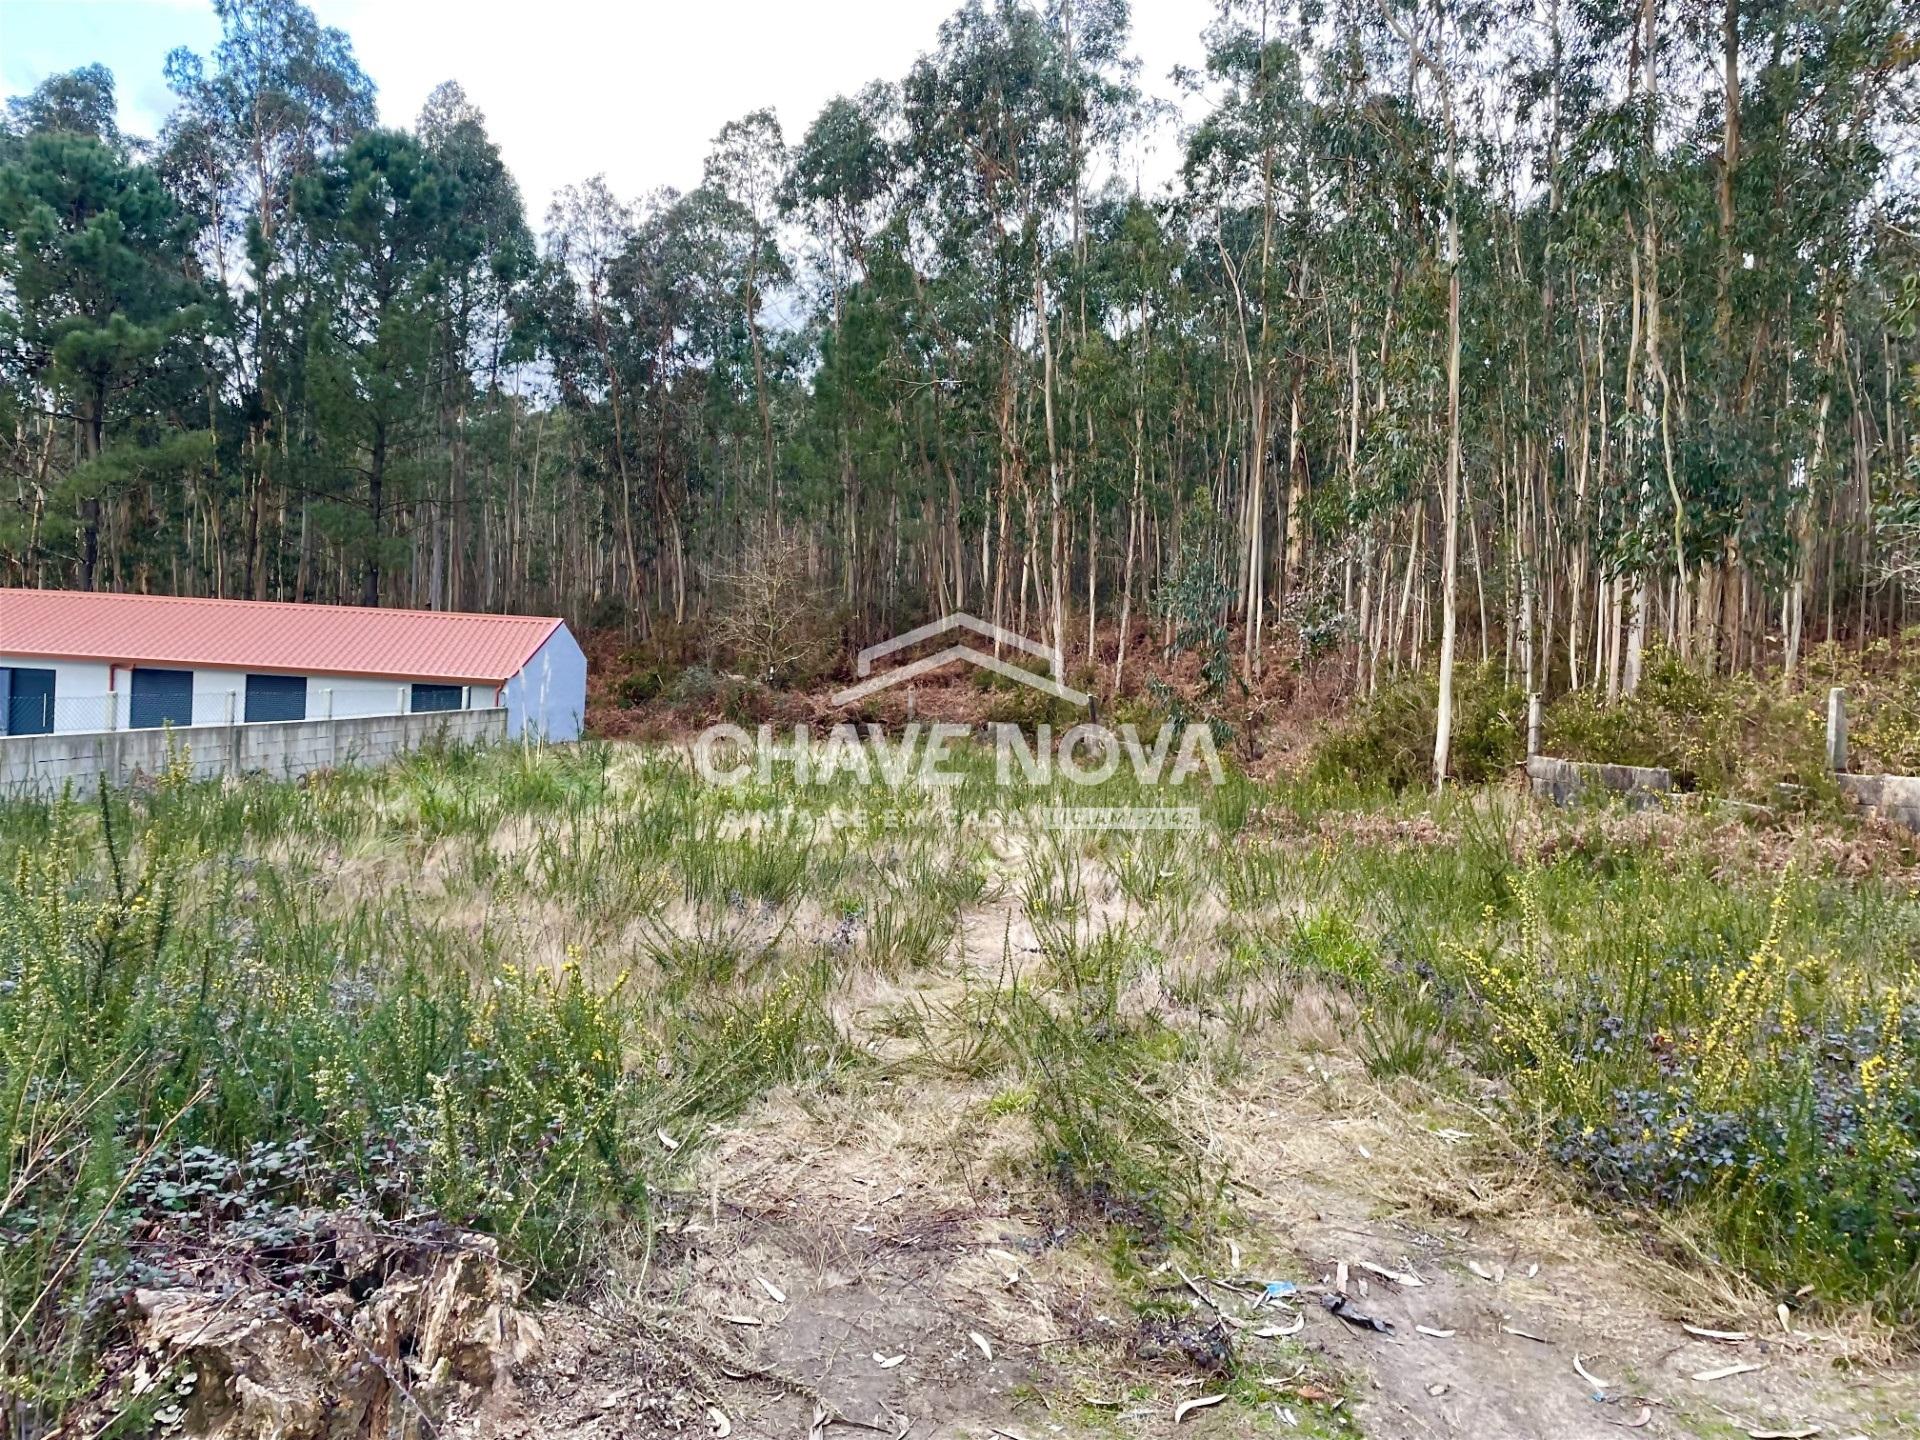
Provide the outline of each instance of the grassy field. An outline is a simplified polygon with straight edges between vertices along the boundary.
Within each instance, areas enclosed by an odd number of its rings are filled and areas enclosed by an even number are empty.
[[[1920,1326],[1920,910],[1910,847],[1839,822],[1771,828],[1726,811],[1544,813],[1500,787],[1398,799],[1305,780],[1146,789],[1123,771],[1099,788],[997,783],[990,753],[962,746],[954,787],[890,787],[877,778],[706,785],[679,750],[597,746],[422,755],[394,768],[286,784],[185,782],[0,812],[0,1099],[10,1127],[0,1179],[0,1357],[19,1435],[84,1410],[92,1433],[144,1433],[178,1396],[120,1364],[132,1290],[239,1282],[304,1304],[341,1282],[322,1237],[347,1214],[386,1233],[480,1233],[540,1296],[641,1325],[695,1309],[718,1282],[687,1259],[692,1218],[736,1204],[823,1224],[893,1176],[906,1206],[956,1227],[955,1252],[1013,1274],[974,1288],[959,1346],[1023,1356],[1018,1376],[973,1410],[1034,1404],[1071,1431],[1130,1433],[1167,1424],[1180,1399],[1225,1397],[1183,1426],[1349,1434],[1367,1410],[1348,1328],[1317,1345],[1231,1317],[1270,1280],[1323,1287],[1311,1233],[1347,1197],[1352,1220],[1473,1286],[1466,1226],[1501,1223],[1603,1262],[1652,1314],[1781,1325],[1854,1363],[1907,1348]],[[1057,806],[1195,806],[1194,831],[1070,831],[1046,823]],[[1812,1400],[1758,1391],[1756,1416]]]

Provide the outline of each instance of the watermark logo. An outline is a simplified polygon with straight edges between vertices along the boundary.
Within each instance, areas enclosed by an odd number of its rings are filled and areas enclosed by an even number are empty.
[[[1088,708],[1091,696],[1050,678],[1064,669],[1056,649],[963,612],[953,612],[901,635],[862,649],[856,657],[856,673],[862,680],[833,694],[832,703],[840,708],[930,672],[960,659],[1074,705]],[[966,644],[956,644],[879,675],[873,675],[873,662],[960,628],[993,642],[996,650],[1011,648],[1046,661],[1050,675],[1041,676]]]
[[[1056,829],[1194,829],[1200,826],[1200,811],[1149,793],[1164,787],[1181,787],[1202,774],[1217,786],[1225,777],[1210,726],[1161,724],[1148,743],[1132,723],[1110,726],[1091,720],[1072,725],[1056,738],[1053,726],[994,723],[983,727],[994,757],[992,786],[1003,798],[983,819],[1023,819]],[[735,724],[718,724],[700,733],[691,749],[696,772],[711,785],[734,786],[753,780],[769,787],[778,773],[799,785],[826,785],[845,777],[860,784],[949,794],[968,777],[955,746],[976,736],[974,727],[958,723],[910,721],[895,735],[879,724],[838,723],[819,736],[804,723],[782,737],[764,723],[754,734]],[[836,707],[851,705],[959,660],[1091,712],[1092,697],[1051,677],[1064,669],[1056,649],[964,613],[953,613],[860,651],[855,662],[858,681],[831,696]],[[1021,794],[1047,800],[1057,795],[1056,785],[1099,788],[1120,775],[1129,766],[1137,803],[1099,808],[1019,804]],[[1011,650],[1045,661],[1050,673],[1040,675],[962,642],[875,674],[876,662],[958,630],[992,641],[996,651]]]

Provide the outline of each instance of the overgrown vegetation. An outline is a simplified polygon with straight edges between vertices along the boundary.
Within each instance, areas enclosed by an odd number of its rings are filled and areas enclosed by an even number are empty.
[[[1638,689],[1610,703],[1593,691],[1576,692],[1560,699],[1546,713],[1544,742],[1547,752],[1565,758],[1668,768],[1680,789],[1777,804],[1785,787],[1794,787],[1796,801],[1831,797],[1834,788],[1825,767],[1823,694],[1784,694],[1778,681],[1742,675],[1709,680],[1666,649],[1652,651]]]
[[[1920,1323],[1920,1147],[1913,1142],[1920,1116],[1920,973],[1913,960],[1920,914],[1906,883],[1839,874],[1814,857],[1759,866],[1732,881],[1723,849],[1749,833],[1710,819],[1615,833],[1610,815],[1557,819],[1547,834],[1504,801],[1468,795],[1436,811],[1439,827],[1426,844],[1352,842],[1321,851],[1305,893],[1328,908],[1301,933],[1330,930],[1337,940],[1304,946],[1314,968],[1365,996],[1359,1045],[1373,1073],[1443,1073],[1448,1048],[1509,1081],[1515,1125],[1588,1180],[1597,1194],[1666,1215],[1664,1235],[1794,1301],[1796,1296],[1867,1305],[1899,1327]],[[1376,958],[1357,959],[1349,943],[1357,923]]]
[[[600,1254],[612,1226],[645,1222],[649,1197],[671,1158],[652,1137],[661,1126],[697,1133],[775,1082],[835,1063],[816,973],[774,967],[704,1007],[670,1007],[575,942],[548,963],[530,963],[503,928],[469,929],[433,912],[408,885],[344,901],[335,889],[337,865],[393,836],[412,851],[459,841],[470,878],[504,879],[490,840],[507,821],[576,822],[606,801],[604,758],[509,751],[483,762],[459,753],[423,758],[389,775],[321,777],[304,790],[253,783],[233,793],[171,775],[142,795],[7,810],[0,895],[0,1110],[11,1128],[0,1172],[0,1371],[8,1394],[48,1415],[96,1383],[93,1356],[118,1322],[126,1288],[185,1282],[208,1251],[251,1255],[267,1284],[300,1283],[302,1244],[329,1211],[400,1225],[443,1222],[498,1237],[505,1257],[551,1288],[563,1288]],[[613,909],[636,896],[632,888],[593,898]],[[659,855],[671,832],[655,823]]]
[[[1708,677],[1663,646],[1649,650],[1639,687],[1610,701],[1601,690],[1585,689],[1559,694],[1543,707],[1543,752],[1565,759],[1669,769],[1679,790],[1796,809],[1834,805],[1838,795],[1825,763],[1825,689],[1786,691],[1777,676]],[[1309,773],[1317,783],[1405,790],[1431,784],[1431,754],[1436,717],[1436,680],[1425,672],[1390,682],[1355,706],[1315,747]],[[1451,778],[1469,786],[1495,782],[1525,759],[1527,697],[1496,660],[1462,668],[1456,679]],[[1850,678],[1862,759],[1920,764],[1920,694],[1911,675],[1890,667],[1868,671],[1855,659],[1832,674]]]
[[[1474,1003],[1472,1033],[1515,1086],[1515,1100],[1538,1116],[1553,1150],[1610,1195],[1701,1212],[1721,1258],[1785,1296],[1808,1286],[1823,1296],[1868,1302],[1906,1325],[1920,1318],[1920,982],[1910,961],[1916,933],[1909,905],[1877,894],[1842,896],[1829,886],[1799,883],[1789,867],[1769,900],[1757,891],[1727,895],[1696,870],[1661,884],[1645,864],[1598,881],[1579,866],[1527,870],[1512,878],[1514,924],[1488,943],[1450,946],[1443,971]],[[1567,907],[1575,903],[1602,923],[1579,923]]]
[[[988,751],[958,747],[949,787],[895,786],[845,768],[803,784],[791,756],[732,788],[702,783],[680,752],[589,748],[428,753],[386,771],[217,786],[169,778],[136,793],[7,808],[0,838],[0,1092],[8,1117],[0,1262],[6,1392],[46,1420],[98,1385],[132,1285],[188,1284],[207,1254],[246,1255],[263,1284],[328,1288],[310,1238],[337,1216],[483,1232],[553,1293],[578,1283],[672,1196],[707,1134],[782,1086],[831,1108],[904,1084],[938,1084],[978,1121],[1022,1137],[995,1174],[1064,1233],[1084,1233],[1138,1272],[1216,1252],[1241,1194],[1191,1106],[1285,1056],[1295,1006],[1311,995],[1341,1026],[1311,1043],[1349,1049],[1369,1082],[1444,1107],[1478,1074],[1499,1080],[1504,1126],[1690,1263],[1725,1266],[1798,1306],[1866,1308],[1909,1334],[1919,1325],[1920,905],[1898,879],[1861,878],[1835,861],[1863,839],[1835,829],[1808,843],[1706,813],[1651,821],[1598,809],[1543,816],[1506,791],[1370,798],[1314,778],[1173,792],[1119,773],[1089,790],[1055,778],[1002,788]],[[1195,808],[1197,830],[1068,830],[1049,821],[1066,806]]]
[[[1316,748],[1312,774],[1322,782],[1349,783],[1400,790],[1431,783],[1433,739],[1437,723],[1437,683],[1432,673],[1422,672],[1386,684],[1365,700]],[[1462,666],[1455,676],[1451,774],[1464,784],[1481,784],[1498,778],[1525,755],[1526,697],[1517,686],[1503,679],[1497,663]]]

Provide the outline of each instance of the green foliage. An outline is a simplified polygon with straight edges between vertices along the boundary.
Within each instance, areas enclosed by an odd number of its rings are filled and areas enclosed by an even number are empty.
[[[1335,980],[1363,992],[1372,987],[1381,977],[1381,967],[1376,953],[1355,930],[1347,917],[1332,911],[1322,911],[1298,922],[1287,946],[1288,959],[1301,971],[1309,975]]]
[[[1437,716],[1437,683],[1431,675],[1419,674],[1385,685],[1315,747],[1310,772],[1319,783],[1350,782],[1366,787],[1413,788],[1430,783]],[[1503,681],[1496,661],[1460,667],[1455,674],[1453,729],[1450,756],[1453,777],[1468,785],[1493,781],[1525,757],[1526,697],[1515,687]]]
[[[671,698],[703,698],[704,692],[690,696],[681,693],[682,684],[699,686],[701,677],[688,678],[690,670],[701,669],[710,682],[710,674],[697,664],[701,651],[698,637],[690,628],[662,622],[645,639],[621,652],[616,662],[618,669],[611,690],[622,705],[633,707]]]
[[[1246,849],[1216,875],[1238,918],[1219,937],[1223,958],[1176,980],[1173,993],[1259,1035],[1288,1009],[1282,976],[1307,972],[1336,980],[1360,1006],[1352,1044],[1376,1079],[1417,1078],[1428,1095],[1451,1089],[1461,1057],[1505,1083],[1513,1132],[1572,1169],[1599,1200],[1652,1210],[1699,1255],[1786,1295],[1810,1286],[1807,1303],[1862,1304],[1908,1332],[1920,1319],[1920,1230],[1913,1225],[1920,1180],[1914,1123],[1920,1112],[1920,1006],[1912,957],[1920,916],[1906,883],[1813,866],[1821,847],[1783,877],[1724,852],[1725,832],[1706,819],[1651,834],[1604,810],[1521,815],[1522,801],[1491,792],[1405,810],[1291,781],[1269,804],[1321,838],[1313,848]]]
[[[1592,691],[1575,692],[1554,703],[1543,718],[1545,751],[1567,759],[1670,768],[1679,787],[1769,804],[1780,801],[1780,785],[1796,786],[1804,804],[1831,800],[1835,790],[1825,768],[1823,716],[1805,697],[1784,697],[1777,687],[1748,676],[1706,678],[1664,648],[1648,653],[1638,689],[1610,704]]]
[[[1219,697],[1232,676],[1231,639],[1227,620],[1233,609],[1233,598],[1223,563],[1224,535],[1215,529],[1196,526],[1183,536],[1170,579],[1157,595],[1160,612],[1173,623],[1172,653],[1196,655],[1208,698]]]
[[[1073,975],[1074,1002],[1057,1008],[1018,986],[998,1010],[998,1032],[1021,1078],[1022,1110],[1038,1133],[1041,1165],[1069,1203],[1088,1218],[1127,1230],[1147,1244],[1208,1233],[1214,1221],[1215,1185],[1192,1142],[1167,1116],[1165,1089],[1182,1044],[1178,1034],[1152,1018],[1123,1015],[1118,1006],[1126,967],[1135,961],[1124,944],[1103,940],[1084,952],[1056,932],[1052,960]]]
[[[547,966],[509,957],[510,928],[441,921],[403,879],[364,898],[337,894],[324,867],[285,856],[376,844],[420,855],[430,842],[470,860],[443,871],[446,887],[515,885],[490,843],[509,816],[538,816],[550,828],[599,815],[608,795],[604,754],[591,748],[569,756],[509,747],[483,757],[456,750],[419,755],[385,772],[315,777],[308,786],[191,784],[180,770],[143,795],[10,808],[0,843],[0,1106],[10,1128],[0,1152],[0,1387],[49,1418],[96,1383],[92,1357],[125,1315],[119,1302],[131,1285],[163,1283],[208,1242],[257,1249],[271,1279],[292,1241],[339,1212],[398,1227],[445,1222],[498,1236],[504,1257],[549,1289],[567,1285],[601,1254],[611,1226],[645,1220],[652,1192],[674,1159],[652,1137],[664,1127],[689,1141],[763,1091],[836,1053],[815,973],[760,969],[722,999],[685,985],[674,1007],[589,961],[578,944]],[[576,896],[622,926],[660,896],[629,878],[641,860],[674,865],[672,825],[631,822]],[[791,886],[790,841],[703,851],[756,893]],[[689,889],[718,885],[717,872],[689,856],[681,863]],[[659,800],[666,817],[684,814],[684,792],[668,787]]]
[[[1443,1069],[1445,1014],[1430,985],[1424,982],[1402,983],[1394,994],[1364,1008],[1360,1017],[1359,1051],[1369,1075],[1382,1081],[1402,1077],[1427,1080]]]
[[[1897,645],[1882,636],[1859,648],[1827,644],[1817,648],[1809,658],[1808,708],[1819,707],[1823,721],[1827,686],[1845,687],[1849,746],[1849,768],[1855,772],[1920,773],[1920,669],[1912,663],[1913,648],[1920,639],[1920,630],[1908,629],[1899,636]]]
[[[1644,870],[1591,894],[1557,895],[1574,877],[1551,869],[1519,878],[1517,927],[1497,946],[1465,945],[1449,950],[1442,970],[1472,996],[1479,1043],[1515,1084],[1518,1103],[1538,1116],[1550,1148],[1607,1193],[1694,1211],[1702,1217],[1728,1260],[1782,1292],[1810,1284],[1828,1298],[1868,1302],[1903,1326],[1920,1320],[1920,1233],[1911,1222],[1920,1188],[1920,1148],[1912,1139],[1920,1108],[1920,999],[1897,939],[1854,932],[1846,961],[1826,951],[1825,896],[1787,874],[1770,899],[1726,891],[1701,872],[1660,888],[1656,903],[1634,902],[1625,885],[1645,885]],[[1590,907],[1598,898],[1600,925],[1583,926],[1563,904]]]

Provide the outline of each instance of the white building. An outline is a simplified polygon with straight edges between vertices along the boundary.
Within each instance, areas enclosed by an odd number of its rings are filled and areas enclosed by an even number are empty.
[[[316,719],[491,707],[507,708],[509,735],[529,734],[553,741],[577,739],[585,717],[586,657],[558,618],[419,611],[92,592],[0,589],[0,734],[38,734]]]

